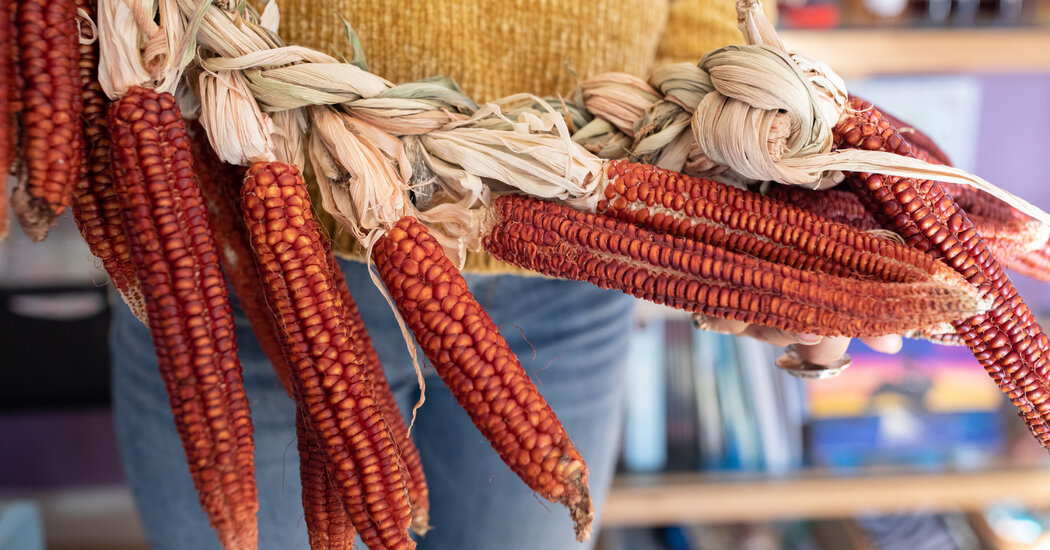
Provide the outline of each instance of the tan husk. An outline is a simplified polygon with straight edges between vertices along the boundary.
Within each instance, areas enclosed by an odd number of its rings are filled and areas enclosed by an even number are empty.
[[[224,70],[216,72],[202,71],[199,76],[198,91],[201,103],[200,122],[205,129],[212,147],[223,162],[240,166],[249,166],[255,162],[275,160],[275,147],[271,135],[276,131],[270,117],[262,113],[249,89],[244,75],[238,71]]]

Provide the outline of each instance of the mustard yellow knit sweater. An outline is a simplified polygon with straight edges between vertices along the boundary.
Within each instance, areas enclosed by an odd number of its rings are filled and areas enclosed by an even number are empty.
[[[548,95],[566,94],[577,80],[605,72],[624,72],[643,77],[655,66],[671,62],[698,61],[706,51],[741,41],[732,0],[281,0],[281,34],[285,41],[349,57],[350,48],[341,19],[346,18],[361,39],[370,71],[396,83],[441,75],[451,77],[476,101],[485,101],[520,92]],[[468,256],[467,271],[513,271],[483,253]],[[345,255],[361,257],[352,239],[329,223],[336,250]]]

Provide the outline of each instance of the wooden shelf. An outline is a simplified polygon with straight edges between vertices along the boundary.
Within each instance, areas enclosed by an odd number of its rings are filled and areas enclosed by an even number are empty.
[[[739,475],[716,475],[690,473],[649,476],[626,476],[617,479],[606,503],[602,522],[605,527],[787,520],[805,518],[840,518],[862,513],[910,510],[937,511],[973,511],[993,502],[1006,501],[1044,508],[1050,506],[1050,467],[1027,467],[968,472],[885,471],[857,476],[837,476],[820,472],[809,472],[789,477],[750,478]]]
[[[828,64],[846,79],[881,75],[906,74],[998,72],[1031,72],[1050,71],[1050,29],[1043,27],[1029,28],[957,29],[904,29],[886,28],[824,31],[782,31],[781,35],[791,48],[810,53]]]

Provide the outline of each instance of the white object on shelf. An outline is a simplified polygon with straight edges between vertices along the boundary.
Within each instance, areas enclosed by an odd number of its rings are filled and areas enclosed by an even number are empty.
[[[631,336],[628,350],[626,378],[627,410],[625,421],[624,450],[623,463],[631,472],[653,472],[665,467],[667,460],[666,418],[665,411],[665,390],[664,318],[654,316],[640,321],[640,325]]]

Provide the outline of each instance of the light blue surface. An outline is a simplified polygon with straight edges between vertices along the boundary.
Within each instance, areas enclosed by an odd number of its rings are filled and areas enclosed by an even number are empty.
[[[592,501],[600,508],[612,477],[621,424],[625,357],[633,318],[633,297],[583,284],[541,278],[503,276],[467,278],[480,304],[488,311],[561,421],[587,463]],[[433,371],[427,367],[427,403],[420,409],[413,433],[422,456],[430,490],[432,530],[419,546],[419,550],[501,549],[587,550],[591,544],[576,544],[567,510],[535,495],[500,460]],[[151,545],[155,550],[218,549],[218,543],[199,506],[173,422],[147,330],[121,305],[115,313],[111,340],[115,360],[113,390],[122,457]],[[291,550],[308,547],[302,511],[292,402],[284,393],[242,317],[238,319],[238,339],[255,429],[261,549]],[[349,283],[404,412],[409,411],[417,393],[416,380],[401,333],[385,301],[372,285],[363,265],[343,263]]]
[[[22,501],[13,501],[5,503],[0,503],[0,550],[44,550],[44,541],[41,514],[38,506],[34,503]]]

